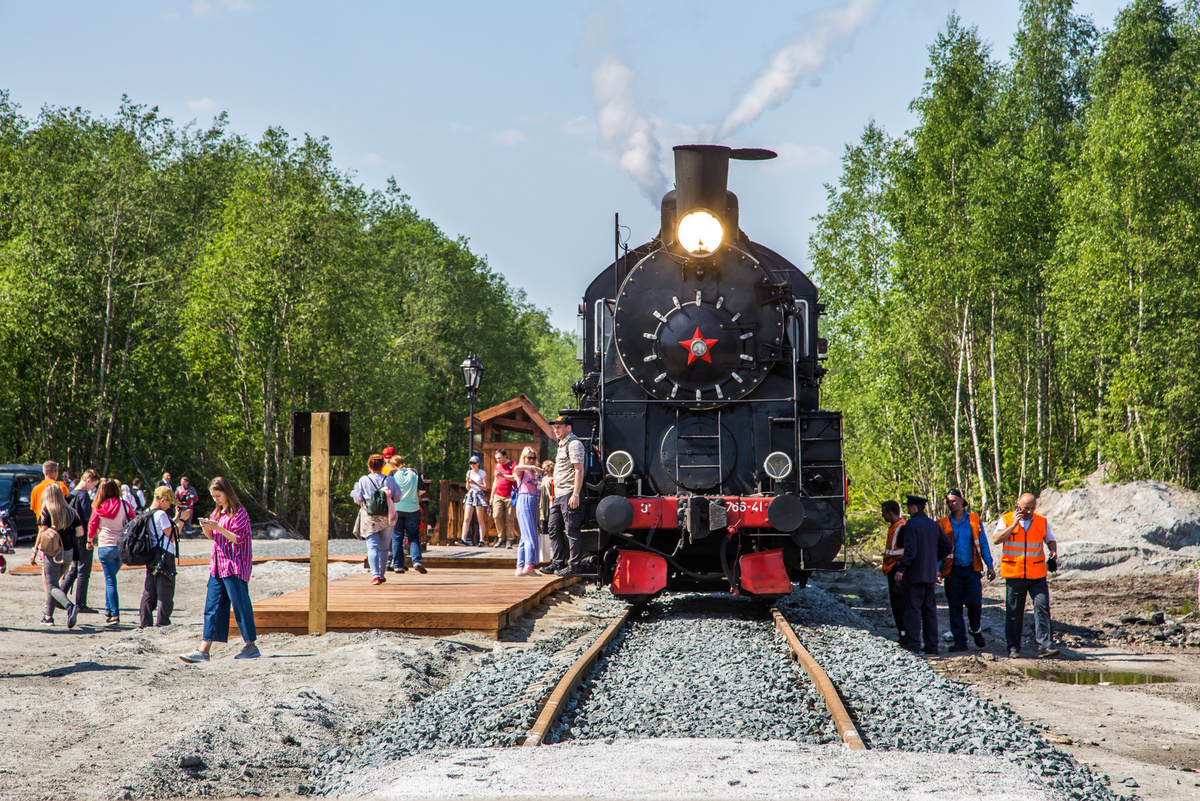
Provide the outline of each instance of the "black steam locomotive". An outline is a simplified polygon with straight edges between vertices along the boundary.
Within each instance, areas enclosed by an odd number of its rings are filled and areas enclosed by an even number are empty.
[[[589,445],[584,535],[602,580],[618,595],[635,600],[666,590],[724,590],[767,597],[786,594],[814,570],[840,569],[848,485],[842,456],[841,413],[820,410],[819,396],[826,342],[818,337],[818,318],[823,309],[812,281],[785,258],[746,237],[739,228],[737,197],[727,189],[729,161],[774,158],[772,151],[708,145],[675,146],[676,188],[663,196],[659,236],[614,261],[589,285],[580,308],[583,376],[576,384],[575,433]]]

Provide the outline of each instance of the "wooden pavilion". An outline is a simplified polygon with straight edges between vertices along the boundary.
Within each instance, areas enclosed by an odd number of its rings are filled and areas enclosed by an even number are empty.
[[[515,460],[525,446],[532,446],[537,451],[539,463],[549,458],[549,445],[556,441],[549,423],[540,413],[533,402],[523,393],[514,398],[475,414],[474,428],[476,440],[473,449],[481,454],[483,470],[488,474],[489,488],[493,477],[495,451],[503,448],[507,450],[509,458]],[[437,531],[432,544],[445,545],[460,538],[463,521],[463,503],[466,493],[466,482],[443,480],[440,484],[440,511]],[[471,425],[470,417],[463,417],[464,429]],[[506,431],[516,434],[517,438],[504,439]],[[459,469],[465,474],[466,464]],[[490,533],[494,535],[494,528],[490,528]]]

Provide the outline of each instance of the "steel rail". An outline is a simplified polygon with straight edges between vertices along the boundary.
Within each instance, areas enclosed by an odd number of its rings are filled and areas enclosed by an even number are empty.
[[[638,607],[630,606],[625,609],[604,631],[599,637],[575,662],[559,681],[543,706],[532,728],[522,744],[524,746],[541,746],[554,722],[558,719],[570,698],[583,681],[584,676],[601,655],[605,652],[612,641]]]
[[[786,619],[776,607],[772,607],[771,611],[777,627],[787,641],[797,659],[808,673],[820,691],[837,728],[845,744],[852,750],[868,750],[855,724],[828,676],[799,640],[793,629]]]

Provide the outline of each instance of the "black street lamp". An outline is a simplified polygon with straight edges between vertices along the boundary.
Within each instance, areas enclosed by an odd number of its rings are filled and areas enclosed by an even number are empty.
[[[484,368],[476,359],[472,353],[461,365],[464,383],[469,399],[469,421],[468,462],[473,454],[474,445],[473,436],[474,410],[474,404]]]

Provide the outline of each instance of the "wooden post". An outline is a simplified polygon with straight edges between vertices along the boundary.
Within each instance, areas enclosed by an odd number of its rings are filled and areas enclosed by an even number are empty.
[[[314,413],[311,417],[310,546],[309,634],[326,634],[327,616],[327,575],[330,504],[330,413]]]

